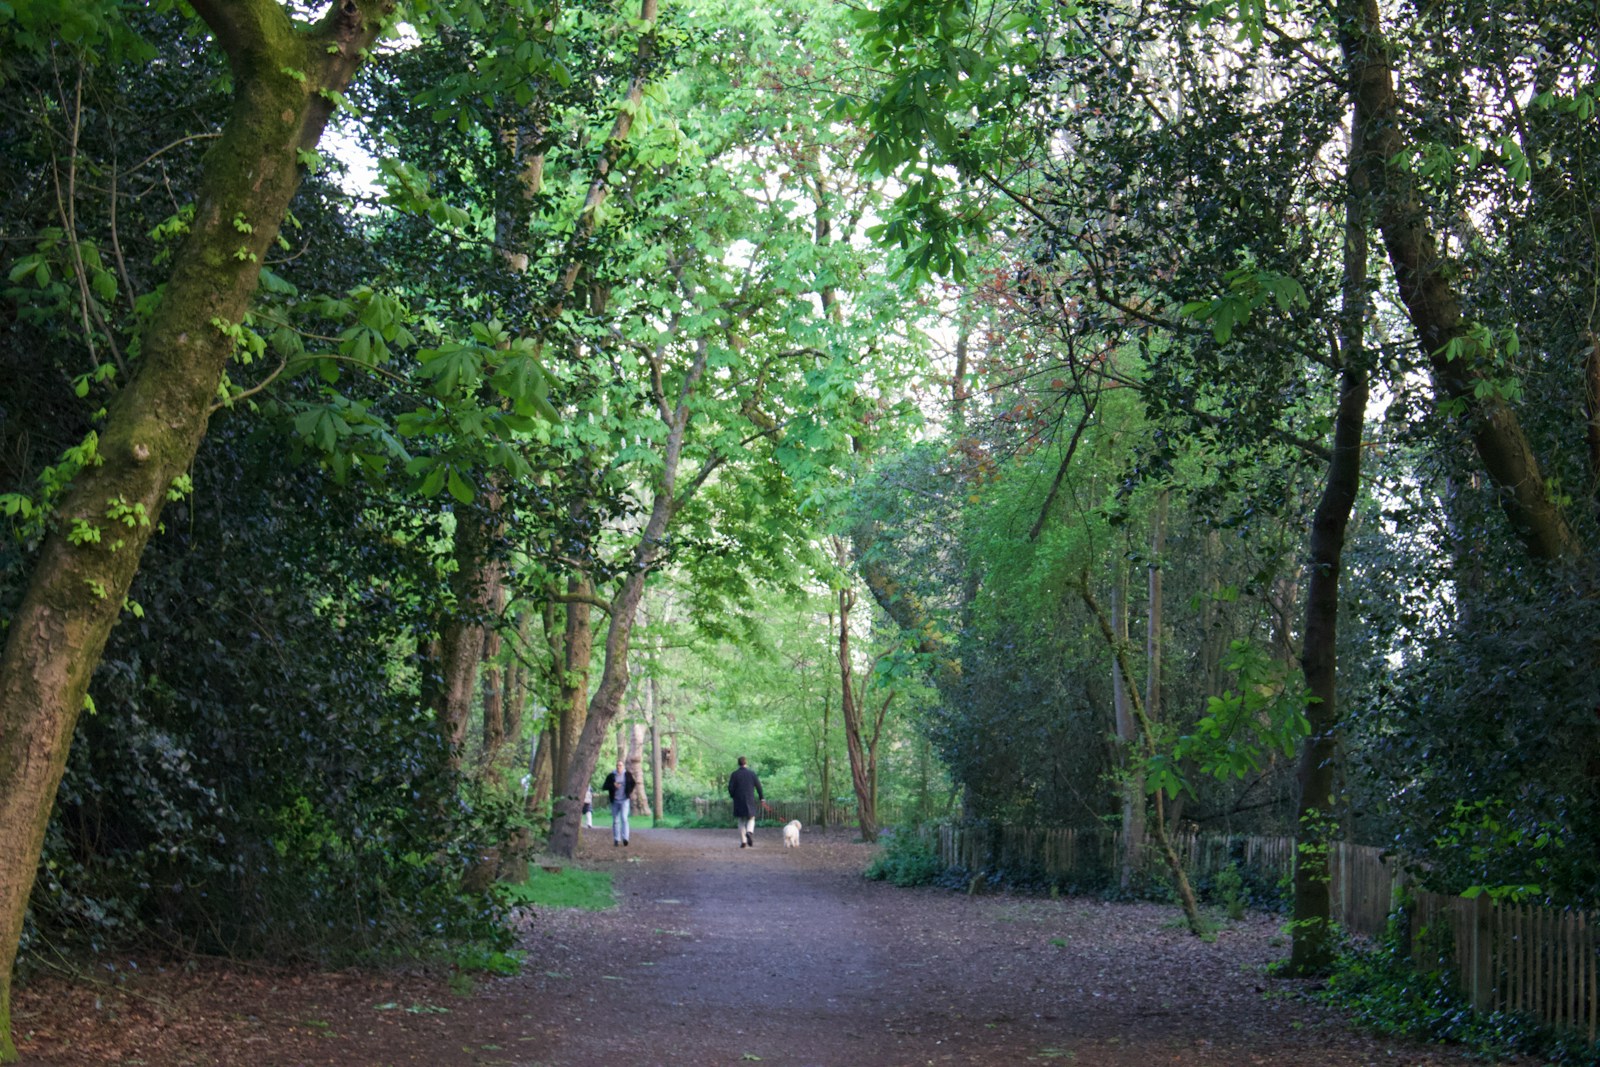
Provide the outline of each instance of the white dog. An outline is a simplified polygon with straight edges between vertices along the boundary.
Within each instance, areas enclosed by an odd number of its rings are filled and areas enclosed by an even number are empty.
[[[802,825],[799,820],[792,820],[783,827],[783,833],[784,843],[786,847],[799,847],[799,842],[800,832]]]

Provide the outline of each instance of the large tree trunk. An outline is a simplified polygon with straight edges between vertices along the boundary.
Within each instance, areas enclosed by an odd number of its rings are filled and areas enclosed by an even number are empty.
[[[1391,51],[1383,36],[1377,0],[1338,0],[1337,11],[1341,46],[1348,69],[1355,119],[1352,157],[1370,188],[1376,220],[1398,283],[1400,296],[1433,374],[1441,400],[1464,400],[1471,415],[1473,441],[1482,464],[1499,491],[1498,498],[1532,558],[1567,559],[1579,554],[1582,544],[1548,489],[1538,460],[1511,405],[1495,392],[1480,398],[1474,388],[1485,378],[1477,362],[1487,356],[1471,338],[1461,305],[1413,178],[1397,164],[1404,149],[1400,103],[1394,84]],[[1459,351],[1448,352],[1453,341]]]
[[[297,153],[318,143],[332,104],[321,94],[345,89],[393,7],[389,0],[341,0],[310,30],[296,28],[278,2],[194,0],[193,5],[227,55],[235,87],[231,112],[217,144],[207,153],[194,220],[160,301],[142,335],[143,362],[114,402],[90,463],[77,475],[34,565],[26,594],[10,622],[0,663],[0,1062],[15,1062],[9,1011],[13,967],[50,811],[89,683],[175,478],[188,468],[200,444],[234,340],[217,327],[243,321],[265,260],[300,180]]]
[[[587,598],[592,597],[593,591],[586,577],[575,576],[569,579],[558,700],[555,708],[554,745],[552,752],[553,788],[558,792],[567,780],[588,715],[593,649],[592,607]]]
[[[449,580],[455,604],[441,627],[439,646],[441,688],[437,698],[437,714],[448,748],[451,769],[461,770],[462,754],[474,704],[480,666],[484,656],[485,635],[488,529],[475,508],[457,507],[454,549],[456,569]]]
[[[1322,973],[1333,963],[1334,950],[1328,854],[1333,838],[1332,806],[1339,720],[1336,683],[1339,588],[1346,531],[1359,489],[1362,441],[1368,393],[1368,359],[1363,341],[1368,304],[1367,206],[1370,202],[1368,174],[1354,165],[1349,174],[1339,352],[1341,371],[1332,455],[1323,492],[1314,512],[1309,540],[1310,566],[1301,664],[1310,699],[1306,710],[1309,728],[1298,766],[1297,845],[1293,881],[1292,947],[1289,970],[1301,976]],[[1353,113],[1353,131],[1360,131],[1366,117],[1359,102]]]
[[[443,683],[438,698],[439,717],[448,744],[452,769],[459,771],[481,673],[484,680],[483,705],[483,768],[488,770],[504,733],[498,671],[483,669],[490,656],[498,652],[499,637],[495,629],[503,597],[502,565],[494,557],[495,540],[500,536],[499,492],[484,493],[479,504],[458,506],[455,510],[454,552],[456,568],[450,581],[455,606],[441,628],[439,674]]]

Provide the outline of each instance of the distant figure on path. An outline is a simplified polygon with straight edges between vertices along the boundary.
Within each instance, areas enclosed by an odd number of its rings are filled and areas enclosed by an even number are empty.
[[[629,845],[629,799],[637,784],[635,776],[626,770],[624,761],[619,759],[614,770],[607,775],[602,787],[609,795],[612,815],[613,847]]]
[[[582,812],[584,819],[584,825],[589,828],[593,828],[593,794],[592,787],[586,787],[582,805]]]
[[[758,810],[757,805],[758,799],[764,806],[764,794],[758,776],[748,767],[746,757],[738,756],[738,768],[731,774],[728,785],[728,792],[732,799],[736,826],[740,835],[740,848],[754,847],[753,831]]]

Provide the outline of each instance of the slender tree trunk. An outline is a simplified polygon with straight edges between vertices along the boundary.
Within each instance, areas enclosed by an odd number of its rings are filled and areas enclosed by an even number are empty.
[[[672,496],[688,413],[685,397],[681,397],[676,414],[682,419],[663,418],[672,426],[651,516],[635,549],[633,565],[611,606],[601,683],[588,706],[575,743],[565,752],[566,768],[558,767],[549,846],[553,853],[570,858],[575,856],[581,823],[581,797],[598,758],[607,729],[620,708],[628,678],[627,653],[640,597],[649,571],[661,551],[660,542],[677,503]],[[648,28],[639,41],[624,104],[617,111],[566,247],[566,262],[546,307],[547,318],[555,319],[573,292],[584,261],[581,252],[595,234],[601,207],[608,193],[611,172],[618,161],[640,108],[657,49],[655,26],[659,10],[658,0],[640,0],[638,21]],[[703,352],[692,372],[684,377],[686,390],[696,383],[705,366]]]
[[[851,659],[849,615],[854,603],[854,593],[843,587],[838,593],[839,626],[837,656],[839,667],[842,717],[853,785],[858,807],[858,824],[862,840],[869,843],[877,840],[878,828],[874,794],[867,754],[863,742],[863,719],[859,702],[861,694],[855,692],[853,666]],[[836,550],[842,558],[844,554],[842,543],[836,543]]]
[[[110,630],[118,619],[147,541],[156,528],[174,478],[188,469],[202,439],[234,341],[217,326],[242,323],[300,176],[296,152],[316,146],[332,107],[326,95],[345,89],[393,9],[389,0],[341,0],[308,32],[294,27],[281,4],[265,0],[193,0],[227,57],[234,86],[232,109],[218,142],[207,154],[193,222],[160,300],[142,334],[143,358],[136,373],[112,403],[91,464],[77,474],[31,571],[28,588],[9,625],[0,662],[0,1063],[17,1059],[10,1031],[10,998],[13,967],[48,820],[74,728]]]
[[[507,668],[505,686],[504,728],[507,739],[515,745],[521,742],[523,726],[531,693],[530,672],[522,659],[529,654],[531,638],[531,616],[523,611],[516,619],[516,646]]]
[[[495,781],[500,781],[500,756],[507,736],[506,689],[510,669],[500,663],[503,640],[495,623],[504,607],[504,591],[501,569],[497,564],[491,564],[489,577],[491,584],[487,592],[487,605],[491,621],[486,629],[483,653],[482,688],[481,698],[483,714],[483,770],[486,777]]]
[[[831,685],[825,685],[823,690],[824,698],[822,732],[821,743],[822,747],[821,790],[823,799],[822,810],[822,826],[827,827],[831,821],[833,786],[830,738],[831,726]],[[831,647],[833,641],[833,614],[829,611],[827,640]]]
[[[634,792],[630,798],[635,812],[641,817],[648,817],[653,814],[648,794],[645,789],[643,769],[646,736],[648,728],[644,722],[631,724],[626,769],[634,774],[636,784]]]
[[[652,796],[654,808],[654,824],[659,826],[663,813],[664,803],[662,737],[660,718],[661,701],[659,681],[653,670],[648,682],[651,741],[650,745],[651,757]]]
[[[1138,728],[1132,712],[1124,677],[1117,663],[1112,663],[1113,697],[1119,754],[1125,773],[1121,783],[1122,803],[1122,843],[1119,882],[1124,892],[1132,889],[1134,877],[1141,865],[1145,841],[1147,795],[1141,761],[1138,757]],[[1115,569],[1112,610],[1114,636],[1125,645],[1129,639],[1127,574],[1119,559]]]
[[[530,758],[529,768],[533,777],[532,788],[526,800],[525,809],[530,818],[546,819],[555,781],[555,754],[561,748],[560,736],[562,700],[562,680],[565,675],[566,651],[566,618],[556,587],[552,584],[546,586],[540,617],[545,647],[548,653],[545,670],[539,680],[541,699],[547,710]]]
[[[620,710],[630,678],[628,659],[632,633],[647,582],[662,553],[665,537],[677,512],[716,469],[713,462],[703,464],[695,479],[680,494],[677,484],[685,438],[692,416],[691,402],[706,370],[709,351],[703,343],[680,380],[675,404],[670,404],[661,384],[664,379],[657,354],[651,357],[658,411],[667,432],[648,519],[636,539],[629,568],[615,597],[611,600],[601,680],[588,707],[588,713],[560,793],[555,800],[549,846],[552,853],[570,858],[576,855],[584,783],[591,777],[607,731]]]
[[[622,590],[612,602],[601,682],[589,704],[583,726],[571,751],[565,775],[557,780],[564,783],[555,798],[549,845],[551,853],[568,858],[575,858],[581,818],[581,799],[586,784],[591,778],[611,723],[620,711],[629,676],[626,660],[637,605],[648,576],[648,563],[645,569],[631,572],[624,581]],[[652,539],[642,539],[635,559],[647,555],[651,563],[659,550],[660,533]]]
[[[931,745],[927,738],[920,731],[914,734],[918,758],[918,822],[926,822],[932,814],[931,772]]]
[[[530,816],[543,815],[551,797],[554,778],[553,751],[556,746],[554,722],[548,722],[537,738],[529,764],[532,784],[525,809]]]
[[[951,422],[951,437],[959,441],[966,434],[966,419],[965,406],[969,395],[967,383],[971,329],[971,315],[963,306],[958,323],[958,332],[954,349],[955,362],[951,382],[950,402]]]
[[[1300,585],[1298,573],[1292,572],[1278,577],[1272,584],[1267,597],[1272,613],[1270,644],[1272,656],[1291,671],[1300,667],[1299,659],[1295,648],[1293,620],[1296,614]]]
[[[845,738],[853,789],[857,800],[859,829],[862,840],[870,843],[877,840],[879,828],[876,806],[875,783],[863,739],[862,693],[856,691],[850,648],[850,613],[855,603],[855,593],[846,586],[838,592],[838,612],[839,622],[837,656],[839,667],[841,702],[841,725]],[[842,568],[850,558],[843,540],[834,538],[833,547],[839,564]]]
[[[884,724],[888,710],[897,694],[891,690],[886,696],[875,715],[872,732],[866,745],[868,760],[868,777],[875,823],[879,818],[879,749]]]
[[[1170,491],[1162,488],[1151,517],[1150,538],[1150,559],[1147,565],[1147,611],[1146,648],[1147,666],[1145,712],[1152,723],[1159,724],[1162,720],[1162,680],[1161,676],[1163,611],[1163,559]],[[1158,815],[1168,815],[1168,832],[1176,832],[1180,822],[1183,799],[1181,794],[1173,798],[1170,813],[1158,805]]]
[[[1120,642],[1110,622],[1091,593],[1086,573],[1079,580],[1080,596],[1099,626],[1103,637],[1112,652],[1116,666],[1123,676],[1123,682],[1142,741],[1142,755],[1147,759],[1156,753],[1157,745],[1154,725],[1146,714],[1137,684],[1128,661],[1127,642]],[[1172,844],[1164,819],[1159,816],[1150,822],[1150,830],[1174,880],[1174,886],[1191,932],[1197,936],[1203,936],[1205,932],[1191,885],[1181,860]]]
[[[1207,696],[1220,693],[1222,686],[1222,661],[1229,644],[1225,613],[1221,609],[1218,597],[1222,585],[1219,572],[1223,555],[1220,535],[1215,529],[1207,531],[1205,561],[1209,596],[1206,602],[1203,615],[1204,629],[1200,654],[1204,680],[1204,692]]]
[[[1297,844],[1293,883],[1292,944],[1289,971],[1300,976],[1321,973],[1332,964],[1334,952],[1328,854],[1334,835],[1332,816],[1339,717],[1336,682],[1339,591],[1343,551],[1349,519],[1359,490],[1362,440],[1368,393],[1368,363],[1364,335],[1368,304],[1368,268],[1367,211],[1370,189],[1367,170],[1354,165],[1349,170],[1339,354],[1341,371],[1332,456],[1324,489],[1314,513],[1309,540],[1311,562],[1301,663],[1310,698],[1306,711],[1310,727],[1298,766]],[[1369,118],[1358,101],[1352,118],[1353,140]]]

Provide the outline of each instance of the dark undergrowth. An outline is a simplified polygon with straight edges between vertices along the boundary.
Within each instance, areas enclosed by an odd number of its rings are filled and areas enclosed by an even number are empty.
[[[1376,946],[1349,945],[1336,962],[1334,971],[1317,997],[1348,1015],[1356,1024],[1375,1033],[1418,1040],[1461,1045],[1495,1063],[1518,1057],[1530,1061],[1567,1067],[1597,1067],[1600,1063],[1600,1047],[1586,1039],[1586,1035],[1550,1028],[1527,1016],[1499,1011],[1475,1011],[1459,991],[1449,970],[1419,968],[1395,939],[1387,939]]]

